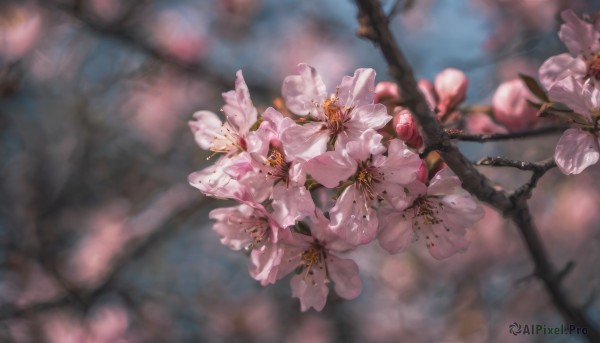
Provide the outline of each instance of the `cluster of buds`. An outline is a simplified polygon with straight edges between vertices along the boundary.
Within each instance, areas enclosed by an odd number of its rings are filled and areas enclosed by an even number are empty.
[[[398,135],[382,135],[384,127],[393,119],[385,105],[375,102],[375,72],[371,69],[357,69],[353,76],[345,76],[334,92],[328,92],[316,69],[300,63],[297,75],[288,76],[283,82],[282,93],[289,117],[270,107],[259,115],[252,101],[241,72],[237,72],[236,89],[223,94],[225,123],[221,122],[216,114],[206,111],[196,112],[190,126],[199,147],[221,154],[212,165],[189,176],[189,183],[210,197],[235,200],[238,206],[214,209],[209,216],[215,221],[214,228],[223,243],[231,249],[249,251],[249,274],[263,285],[271,284],[291,274],[292,295],[300,299],[302,312],[311,308],[320,310],[324,307],[331,282],[338,296],[348,299],[356,298],[362,290],[357,264],[345,254],[376,239],[384,249],[391,253],[403,252],[413,241],[424,240],[431,255],[440,260],[467,248],[466,229],[483,217],[483,210],[471,196],[462,189],[459,180],[446,169],[428,171],[416,150],[423,146],[414,121],[398,112],[394,121]],[[447,85],[440,89],[440,108],[450,111],[457,102],[443,100],[442,94],[465,92]],[[400,96],[396,88],[389,92],[379,92],[378,100]]]

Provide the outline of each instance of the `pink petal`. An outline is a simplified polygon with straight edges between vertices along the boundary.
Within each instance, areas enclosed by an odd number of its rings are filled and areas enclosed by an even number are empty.
[[[305,64],[299,64],[297,68],[299,75],[292,75],[285,78],[283,82],[282,90],[282,94],[285,100],[287,107],[294,113],[300,115],[306,115],[311,112],[315,111],[315,105],[320,105],[327,97],[326,87],[317,71],[312,67]]]
[[[349,131],[356,131],[357,136],[369,129],[377,130],[383,128],[392,118],[387,112],[387,110],[385,106],[381,104],[370,104],[353,109],[351,113],[352,115],[351,119],[346,125]]]
[[[283,257],[283,249],[278,245],[270,242],[257,249],[252,249],[248,263],[249,273],[255,280],[260,281],[263,286],[270,284],[274,284],[277,280],[277,269]]]
[[[415,180],[417,175],[417,172],[421,166],[421,160],[418,154],[415,153],[407,147],[405,143],[397,139],[394,139],[390,141],[388,149],[388,156],[383,165],[379,168],[384,174],[386,182],[391,182],[403,185],[405,185]]]
[[[318,122],[313,122],[300,125],[295,125],[288,128],[283,131],[281,138],[286,156],[291,160],[298,158],[307,160],[325,152],[327,148],[327,142],[329,138],[329,134],[328,130],[322,128],[323,124]]]
[[[333,188],[338,186],[340,182],[347,179],[356,172],[357,164],[355,160],[349,157],[346,151],[328,151],[308,161],[305,165],[305,171],[309,174],[319,183],[328,188]]]
[[[221,238],[221,243],[227,246],[233,250],[240,250],[247,247],[252,241],[250,236],[240,226],[240,222],[244,222],[254,211],[251,207],[244,205],[225,208],[219,208],[212,210],[209,214],[209,218],[216,221],[213,225],[213,229]]]
[[[445,195],[465,192],[462,188],[462,184],[458,177],[453,175],[449,168],[444,168],[437,173],[431,180],[429,185],[427,189],[427,194],[431,196],[441,195]]]
[[[563,103],[576,112],[585,116],[589,119],[590,117],[590,110],[594,110],[594,107],[590,107],[590,97],[591,93],[590,90],[585,87],[583,83],[577,80],[573,76],[569,76],[557,82],[556,82],[548,92],[550,97],[553,101],[557,101]]]
[[[578,77],[583,77],[586,73],[587,68],[582,58],[573,58],[568,52],[550,57],[543,63],[539,69],[539,75],[540,83],[548,90],[557,82],[571,75]]]
[[[207,150],[212,147],[215,137],[221,134],[220,132],[222,124],[217,115],[209,111],[199,111],[192,114],[195,120],[188,122],[189,126],[193,133],[197,143],[202,149]]]
[[[274,187],[272,196],[273,198],[273,218],[278,222],[281,227],[286,227],[294,225],[299,220],[311,214],[314,210],[315,206],[310,193],[303,185],[299,186],[290,186],[289,188],[283,183],[279,183]]]
[[[561,40],[572,54],[576,55],[581,54],[591,55],[599,51],[600,45],[598,41],[600,37],[600,33],[594,29],[592,25],[580,19],[570,8],[561,12],[561,18],[564,20],[564,24],[560,27],[559,36]]]
[[[514,79],[500,84],[495,92],[492,100],[492,104],[494,115],[497,121],[511,130],[521,130],[530,126],[537,120],[537,110],[528,104],[526,100],[531,100],[534,98],[521,79]]]
[[[443,225],[447,228],[453,229],[456,232],[463,232],[465,228],[469,227],[482,219],[485,214],[483,209],[473,197],[468,194],[451,194],[453,195],[444,196],[440,201],[443,205],[444,220]]]
[[[358,140],[347,143],[346,148],[349,156],[356,161],[366,161],[372,155],[376,155],[381,154],[385,151],[385,147],[381,143],[383,136],[377,133],[376,131],[370,129],[362,133]]]
[[[399,211],[392,209],[382,209],[380,212],[381,229],[378,235],[378,239],[381,246],[390,253],[393,254],[403,251],[410,246],[411,242],[415,240],[415,236],[412,229],[412,217],[409,212]]]
[[[375,70],[368,68],[360,68],[362,69],[357,69],[352,77],[344,76],[339,87],[338,95],[341,103],[342,104],[347,107],[353,106],[354,107],[359,107],[365,105],[373,104],[375,94],[374,90]]]
[[[226,104],[224,105],[223,110],[226,116],[227,120],[238,133],[245,135],[256,121],[257,119],[257,111],[252,102],[247,85],[244,80],[241,70],[236,73],[235,90],[230,91],[222,94]]]
[[[354,245],[365,244],[371,242],[376,235],[378,226],[378,220],[375,210],[371,208],[369,203],[363,194],[359,191],[354,184],[345,189],[330,212],[331,221],[330,228],[340,236],[341,238]]]
[[[291,279],[292,297],[299,298],[301,305],[301,311],[304,312],[313,307],[316,311],[320,311],[324,308],[329,290],[325,282],[326,277],[324,269],[316,268],[312,268],[313,275],[309,277],[308,273],[304,272],[298,275],[296,275]]]
[[[432,257],[439,260],[447,258],[459,252],[463,251],[468,247],[469,243],[466,239],[463,232],[458,233],[452,230],[446,232],[446,228],[441,224],[436,224],[434,225],[429,225],[430,232],[428,233],[427,246]]]
[[[555,152],[555,158],[557,165],[562,172],[567,175],[572,174],[579,174],[588,167],[596,163],[600,156],[597,138],[591,133],[577,129],[569,129],[564,132],[557,145]]]
[[[353,299],[360,295],[362,288],[362,284],[358,272],[358,267],[354,261],[350,259],[342,259],[332,255],[327,256],[327,268],[329,276],[334,283],[336,293],[341,297],[347,299]]]
[[[454,109],[456,105],[463,101],[465,98],[468,85],[468,79],[464,72],[454,68],[446,68],[437,75],[434,81],[434,88],[438,96],[439,101],[438,104],[438,109],[441,114],[444,114]]]

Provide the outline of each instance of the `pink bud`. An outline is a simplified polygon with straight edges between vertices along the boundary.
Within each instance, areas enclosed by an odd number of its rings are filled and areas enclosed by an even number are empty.
[[[423,80],[419,80],[418,85],[419,90],[420,90],[425,98],[425,99],[429,106],[430,110],[432,110],[433,111],[437,103],[437,101],[433,84],[430,81],[426,79],[421,79]]]
[[[532,125],[537,119],[537,110],[527,104],[527,99],[531,98],[531,94],[524,83],[519,79],[514,79],[500,84],[495,93],[492,100],[493,111],[497,121],[505,126],[511,131],[520,130]]]
[[[408,146],[416,149],[420,149],[423,145],[423,140],[419,132],[417,124],[409,110],[401,107],[396,107],[394,110],[393,125],[394,129],[398,136],[401,140],[405,141]]]
[[[399,90],[397,84],[391,82],[387,82],[383,81],[378,83],[375,88],[375,103],[379,103],[387,99],[391,99],[393,100],[400,99],[400,95]]]
[[[425,184],[427,184],[427,183],[429,180],[428,176],[429,172],[426,164],[424,160],[423,162],[422,160],[421,165],[417,172],[417,180]]]
[[[434,83],[434,87],[439,99],[437,107],[440,116],[443,116],[455,109],[456,106],[465,99],[467,87],[468,87],[468,78],[462,71],[452,68],[447,68],[440,72],[436,77]]]
[[[504,127],[494,122],[489,116],[484,113],[472,113],[467,116],[466,121],[468,131],[472,134],[484,134],[505,133],[509,132]]]

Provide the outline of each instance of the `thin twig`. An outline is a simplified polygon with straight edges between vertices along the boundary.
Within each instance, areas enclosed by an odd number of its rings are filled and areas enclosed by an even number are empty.
[[[448,138],[463,141],[485,143],[483,142],[497,141],[501,141],[517,139],[534,137],[558,133],[562,133],[567,127],[563,125],[558,126],[549,126],[540,128],[507,133],[506,134],[502,133],[479,135],[456,133],[450,133]]]
[[[502,191],[494,189],[488,179],[476,170],[474,166],[450,141],[449,137],[429,109],[424,97],[419,91],[411,68],[397,44],[389,28],[387,18],[380,5],[379,0],[356,0],[359,8],[359,22],[361,26],[358,32],[364,37],[373,40],[379,47],[387,62],[391,75],[398,84],[406,101],[406,105],[413,114],[421,128],[426,146],[436,148],[446,163],[460,179],[465,189],[512,219],[523,236],[526,245],[536,267],[536,274],[544,283],[551,296],[553,302],[568,322],[587,329],[587,338],[592,342],[600,342],[600,333],[582,311],[571,303],[561,288],[559,280],[559,274],[551,263],[531,218],[530,212],[524,196],[510,197]],[[531,184],[535,184],[538,178]]]

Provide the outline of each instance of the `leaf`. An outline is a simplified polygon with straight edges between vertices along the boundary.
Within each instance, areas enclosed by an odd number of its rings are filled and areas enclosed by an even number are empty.
[[[542,87],[533,77],[523,74],[518,74],[521,79],[525,84],[530,91],[539,99],[545,102],[549,102],[550,100]]]

